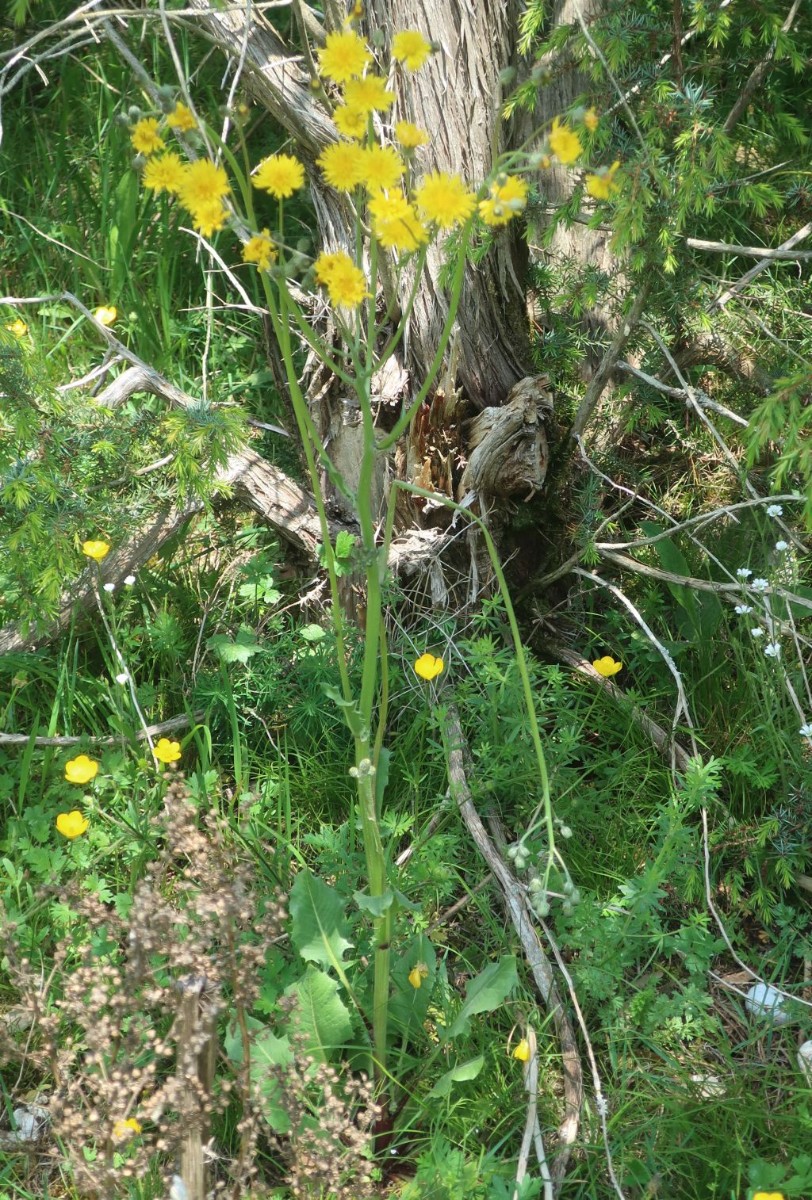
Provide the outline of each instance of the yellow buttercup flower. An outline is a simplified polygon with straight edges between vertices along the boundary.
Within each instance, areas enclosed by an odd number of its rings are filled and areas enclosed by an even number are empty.
[[[526,1038],[522,1038],[517,1044],[512,1053],[512,1057],[522,1062],[527,1062],[530,1057],[530,1046],[528,1041]]]
[[[5,326],[6,330],[13,334],[17,339],[21,339],[27,335],[28,331],[28,327],[26,323],[19,318],[17,318],[14,322]]]
[[[363,75],[365,69],[372,61],[372,56],[364,40],[354,31],[347,30],[343,32],[335,32],[327,35],[324,48],[318,51],[320,74],[338,83],[344,83]]]
[[[584,114],[584,124],[589,132],[594,132],[597,128],[599,124],[599,115],[594,107],[590,107]]]
[[[404,161],[393,147],[373,145],[363,149],[364,161],[364,170],[363,183],[370,192],[377,192],[381,190],[388,190],[397,186],[405,169]]]
[[[143,185],[159,194],[163,190],[172,195],[178,194],[184,179],[185,165],[179,155],[173,151],[164,154],[151,157],[145,166],[142,178]]]
[[[412,987],[416,990],[420,988],[424,979],[428,977],[429,973],[428,965],[421,962],[416,964],[408,974],[408,980]]]
[[[142,1125],[134,1118],[117,1121],[113,1126],[112,1135],[114,1141],[124,1141],[142,1132]]]
[[[468,190],[460,177],[442,172],[434,172],[424,178],[415,193],[416,207],[423,218],[434,223],[442,229],[448,230],[466,221],[473,213],[476,202],[474,194]]]
[[[264,158],[252,178],[253,185],[257,188],[264,190],[277,199],[286,199],[303,186],[305,179],[304,167],[296,157],[284,154],[277,154]]]
[[[785,1200],[784,1194],[780,1192],[765,1192],[759,1191],[753,1195],[753,1200]]]
[[[421,678],[428,681],[432,680],[441,674],[444,669],[444,662],[442,657],[435,657],[429,653],[425,653],[418,658],[414,664],[415,673]]]
[[[96,320],[106,327],[112,326],[115,322],[117,318],[117,309],[113,306],[100,306],[95,309],[93,314]]]
[[[173,111],[169,113],[166,119],[168,126],[181,132],[188,132],[196,128],[196,122],[194,116],[189,108],[183,103],[178,101]]]
[[[569,164],[575,162],[582,152],[582,147],[579,137],[569,126],[561,124],[558,118],[554,118],[548,140],[551,149],[562,164]]]
[[[156,744],[154,748],[154,755],[157,760],[165,764],[169,764],[178,761],[181,757],[181,751],[179,742],[170,740],[166,738],[161,738]]]
[[[346,137],[359,140],[365,138],[368,127],[368,115],[362,110],[355,109],[348,104],[337,107],[333,114],[333,120],[336,127],[341,134]]]
[[[409,150],[415,149],[423,145],[428,144],[429,139],[428,135],[416,125],[406,120],[401,120],[396,123],[394,130],[396,139],[404,149]]]
[[[200,159],[185,166],[178,190],[179,200],[192,215],[228,195],[231,190],[225,170],[209,159]]]
[[[617,159],[610,167],[597,174],[587,174],[585,180],[586,191],[598,200],[609,200],[613,194],[619,190],[619,185],[615,180],[615,175],[621,163]]]
[[[99,763],[86,755],[82,754],[65,763],[65,778],[68,782],[81,785],[85,785],[96,777],[99,769]]]
[[[491,185],[489,197],[478,205],[480,216],[484,223],[493,226],[505,225],[526,208],[528,188],[524,180],[516,176],[501,176],[502,182],[497,181]]]
[[[355,110],[367,113],[386,110],[393,104],[395,97],[393,92],[386,89],[386,83],[384,79],[374,75],[368,75],[361,79],[352,79],[346,85],[344,91],[345,103]]]
[[[136,151],[148,157],[163,148],[165,144],[159,133],[159,124],[156,118],[144,118],[136,123],[130,135],[132,144]]]
[[[592,662],[592,666],[598,674],[605,678],[610,678],[622,670],[623,664],[615,661],[612,657],[607,655]]]
[[[88,540],[83,542],[81,548],[84,555],[97,561],[101,561],[108,553],[111,547],[106,541],[100,540]]]
[[[340,191],[351,192],[364,181],[367,160],[363,148],[355,143],[337,142],[327,146],[318,158],[317,162],[328,185]]]
[[[373,232],[376,239],[382,247],[406,253],[413,252],[429,240],[428,231],[420,220],[414,206],[408,202],[401,192],[387,195],[378,195],[369,202],[369,211],[373,219]]]
[[[58,814],[55,822],[57,831],[63,836],[71,840],[84,834],[89,826],[89,822],[79,810],[72,810],[71,812]]]
[[[243,247],[242,254],[243,261],[256,264],[258,268],[267,270],[277,257],[277,253],[267,227],[261,233],[254,236],[247,241]]]
[[[357,308],[368,295],[367,282],[365,275],[345,252],[339,251],[332,253],[321,253],[314,264],[316,280],[319,284],[327,287],[331,304],[336,307]]]
[[[402,62],[408,70],[413,71],[420,69],[432,54],[432,46],[419,31],[406,30],[396,34],[392,43],[392,56],[395,61]]]

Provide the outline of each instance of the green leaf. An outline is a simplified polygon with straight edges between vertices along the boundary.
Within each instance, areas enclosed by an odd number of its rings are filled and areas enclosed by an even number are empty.
[[[337,892],[306,868],[297,875],[290,893],[291,941],[303,959],[336,969],[339,973],[343,974],[342,958],[345,952],[353,944],[343,936],[347,928],[342,902]]]
[[[251,1082],[259,1089],[264,1117],[276,1133],[284,1134],[290,1130],[290,1120],[280,1101],[282,1085],[278,1072],[274,1068],[285,1068],[294,1060],[288,1036],[279,1037],[264,1027],[262,1022],[248,1015],[247,1025],[251,1039]],[[237,1064],[243,1063],[243,1045],[241,1032],[235,1021],[229,1028],[224,1039],[224,1048],[229,1058]]]
[[[338,982],[309,964],[303,977],[287,989],[284,995],[296,997],[297,1003],[291,1017],[291,1024],[296,1033],[306,1038],[306,1053],[321,1061],[326,1061],[349,1042],[352,1034],[352,1022],[350,1012],[338,994]]]
[[[498,963],[489,964],[484,970],[469,983],[461,1010],[447,1031],[446,1038],[450,1040],[468,1032],[470,1018],[476,1014],[493,1011],[503,1004],[508,995],[518,982],[515,956],[503,956]]]
[[[395,901],[395,895],[391,889],[387,889],[383,895],[374,898],[365,892],[357,891],[353,894],[353,898],[361,911],[365,912],[377,918],[383,916],[392,906]]]
[[[427,1098],[440,1098],[448,1096],[454,1083],[472,1080],[478,1076],[484,1064],[484,1056],[479,1056],[464,1063],[459,1064],[449,1070],[439,1079],[428,1093]]]
[[[248,626],[242,626],[234,640],[225,635],[216,635],[208,640],[208,645],[215,650],[223,662],[228,663],[238,662],[245,663],[255,654],[260,652],[264,649],[257,640],[253,631]]]
[[[317,624],[310,623],[299,630],[299,636],[309,643],[317,643],[324,639],[326,635],[325,630]]]
[[[354,535],[346,531],[341,531],[337,534],[335,546],[335,554],[338,559],[347,559],[351,555],[357,540]]]

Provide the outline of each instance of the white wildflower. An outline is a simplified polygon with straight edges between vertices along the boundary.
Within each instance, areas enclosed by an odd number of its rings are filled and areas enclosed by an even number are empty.
[[[129,677],[128,673],[124,671],[115,676],[115,680],[118,684],[123,685],[127,684]]]
[[[780,644],[776,642],[771,642],[765,645],[764,651],[765,655],[772,658],[776,658],[780,657],[781,649]]]
[[[115,583],[109,582],[103,585],[104,590],[109,593],[112,593],[115,589]]]
[[[764,634],[764,630],[760,627],[755,627],[750,630],[751,636],[755,638],[761,638]]]
[[[746,615],[752,612],[753,610],[752,606],[744,604],[736,605],[734,611],[739,615]]]
[[[124,585],[129,586],[134,585],[136,578],[134,574],[130,574],[125,577],[123,581]]]
[[[737,569],[736,573],[738,577],[742,579],[746,579],[750,577],[753,573],[751,569],[745,567]]]
[[[802,737],[806,737],[812,739],[812,723],[806,723],[800,727],[799,733]]]
[[[788,550],[789,546],[787,542],[783,540],[780,540],[775,543],[775,550],[779,552],[784,552]]]
[[[767,579],[761,578],[755,578],[749,586],[756,592],[766,592],[769,587],[769,583]]]
[[[767,507],[766,512],[767,516],[772,517],[779,517],[783,515],[783,509],[781,505],[777,504],[772,504]]]

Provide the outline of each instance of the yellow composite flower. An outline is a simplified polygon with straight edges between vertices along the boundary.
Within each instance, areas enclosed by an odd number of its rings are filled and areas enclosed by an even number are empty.
[[[490,188],[489,197],[478,205],[480,216],[484,223],[493,226],[505,225],[526,207],[528,188],[526,182],[517,176],[501,176]]]
[[[780,1192],[768,1192],[759,1191],[753,1195],[753,1200],[785,1200],[784,1194]]]
[[[371,200],[368,207],[373,220],[373,232],[376,239],[382,247],[406,253],[413,252],[429,240],[428,231],[420,219],[413,205],[409,203],[402,193],[392,193],[388,195],[380,194]]]
[[[337,107],[333,113],[333,120],[336,127],[341,134],[346,137],[359,140],[366,136],[368,129],[368,114],[347,104]]]
[[[558,118],[554,118],[548,140],[550,148],[562,164],[570,164],[575,162],[582,152],[581,142],[577,134],[566,124],[562,125]]]
[[[124,1141],[142,1132],[142,1125],[134,1118],[126,1118],[128,1119],[118,1121],[113,1125],[112,1136],[114,1141]]]
[[[428,134],[411,122],[405,120],[401,120],[396,123],[394,130],[395,137],[402,147],[407,150],[415,149],[423,145],[428,144],[429,140]]]
[[[252,178],[254,187],[266,191],[275,198],[282,199],[289,198],[297,190],[303,186],[305,179],[304,167],[296,157],[284,154],[276,154],[263,159]]]
[[[407,978],[412,987],[416,990],[420,988],[424,979],[428,977],[429,972],[428,967],[425,963],[421,962],[415,965],[409,973]]]
[[[355,143],[347,142],[336,142],[325,148],[316,161],[328,185],[340,191],[351,192],[364,181],[367,162],[364,148]]]
[[[143,185],[159,194],[163,190],[171,195],[178,194],[184,179],[185,165],[178,154],[170,151],[164,154],[151,157],[145,165],[142,178]]]
[[[117,309],[113,306],[100,306],[95,309],[93,314],[96,320],[106,327],[112,326],[115,322],[117,318]]]
[[[599,200],[609,200],[613,194],[619,190],[619,185],[615,180],[615,175],[621,164],[617,159],[611,166],[596,174],[587,174],[585,178],[585,186],[588,194]]]
[[[13,334],[14,337],[20,339],[26,336],[28,332],[28,326],[22,319],[18,318],[12,323],[5,325],[6,330]]]
[[[188,107],[183,103],[178,101],[174,109],[167,116],[166,120],[168,126],[181,132],[188,132],[196,128],[196,123],[194,115]]]
[[[530,1057],[530,1046],[528,1041],[526,1038],[522,1038],[517,1044],[512,1053],[512,1057],[522,1062],[527,1062]]]
[[[256,264],[259,270],[267,270],[277,257],[277,251],[266,227],[260,234],[255,235],[246,242],[242,250],[243,261]]]
[[[348,254],[342,251],[330,253],[322,253],[315,261],[315,275],[317,283],[327,287],[331,304],[335,307],[350,308],[357,308],[368,295],[366,276],[354,263]]]
[[[131,131],[131,142],[136,151],[148,157],[163,148],[165,144],[159,133],[159,121],[154,118],[145,118],[138,121]]]
[[[357,111],[362,111],[367,114],[373,111],[385,111],[394,103],[395,93],[386,89],[386,81],[377,75],[368,75],[361,79],[352,79],[346,85],[344,91],[345,103]]]
[[[392,189],[398,185],[405,169],[405,162],[393,147],[387,146],[372,145],[363,149],[364,161],[364,172],[363,183],[370,192],[375,192]]]
[[[58,814],[55,823],[57,831],[63,836],[71,840],[84,834],[89,826],[89,822],[79,810],[72,810],[71,812]]]
[[[460,177],[442,172],[434,172],[423,178],[415,193],[415,201],[418,211],[423,218],[434,223],[442,229],[449,230],[464,222],[471,216],[476,204],[476,199],[473,193],[468,190]]]
[[[584,124],[589,132],[595,132],[599,124],[599,115],[597,111],[594,107],[589,107],[584,114]]]
[[[426,652],[417,659],[414,664],[415,673],[421,678],[428,681],[432,680],[441,674],[444,669],[444,662],[442,657],[436,657],[431,654]]]
[[[318,51],[320,74],[338,83],[344,83],[363,75],[365,69],[372,61],[372,55],[363,39],[354,31],[347,30],[328,34],[323,48]]]
[[[623,668],[623,663],[615,661],[612,657],[607,655],[592,662],[592,666],[598,674],[605,678],[609,678],[615,675]]]
[[[197,205],[189,210],[191,214],[193,227],[204,237],[209,238],[216,232],[222,229],[226,224],[230,215],[222,200],[218,198]]]
[[[170,740],[164,737],[157,742],[154,748],[154,757],[164,764],[176,763],[181,757],[181,751],[179,742]]]
[[[396,34],[392,43],[392,56],[394,60],[401,62],[408,70],[413,71],[420,69],[432,54],[432,46],[419,31],[406,30]]]
[[[85,785],[96,777],[99,769],[99,763],[86,755],[82,754],[65,763],[65,778],[68,782],[81,785]]]
[[[185,166],[178,191],[179,200],[189,212],[194,214],[199,210],[228,195],[231,189],[224,168],[207,159],[200,159]]]
[[[97,561],[101,561],[106,556],[110,550],[110,544],[102,540],[88,540],[83,542],[81,548],[84,555]]]

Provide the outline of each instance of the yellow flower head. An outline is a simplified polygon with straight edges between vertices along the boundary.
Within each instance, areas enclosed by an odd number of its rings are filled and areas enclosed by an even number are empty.
[[[780,1192],[768,1192],[759,1191],[754,1194],[752,1200],[785,1200],[784,1194]]]
[[[277,253],[267,227],[261,233],[254,236],[247,241],[243,247],[242,254],[243,261],[250,263],[255,263],[260,270],[267,270],[277,257]]]
[[[156,744],[154,748],[154,755],[157,760],[165,764],[169,764],[178,761],[181,757],[181,751],[179,742],[170,740],[166,738],[161,738]]]
[[[99,769],[99,763],[85,755],[84,753],[65,763],[65,777],[68,782],[81,785],[85,785],[96,777]]]
[[[115,322],[117,318],[117,309],[113,306],[100,306],[95,309],[93,314],[96,320],[106,327],[112,326]]]
[[[388,190],[397,186],[405,169],[403,160],[394,148],[390,146],[385,147],[373,145],[365,148],[362,152],[364,156],[364,170],[363,183],[372,194],[381,190]]]
[[[432,54],[432,46],[419,31],[405,30],[395,35],[392,45],[392,57],[397,61],[402,62],[408,70],[413,71],[420,69]]]
[[[303,165],[295,157],[284,154],[270,155],[262,161],[252,178],[254,187],[267,191],[271,195],[279,199],[287,198],[304,185],[305,175]]]
[[[584,114],[584,124],[589,132],[595,132],[599,124],[599,115],[594,107],[590,107]]]
[[[178,191],[179,198],[184,207],[192,214],[228,195],[231,189],[224,169],[208,159],[200,159],[185,166]]]
[[[337,142],[325,148],[317,162],[328,185],[340,191],[351,192],[364,181],[367,161],[364,149],[355,143]]]
[[[387,195],[378,195],[369,202],[369,211],[373,219],[373,234],[382,247],[406,253],[413,252],[429,240],[428,231],[420,219],[413,205],[408,202],[401,192]]]
[[[365,69],[372,61],[372,56],[364,40],[355,31],[347,30],[343,32],[335,32],[327,35],[325,46],[318,53],[321,75],[338,83],[345,83],[364,74]]]
[[[623,664],[615,661],[612,657],[607,655],[592,662],[592,666],[598,674],[605,678],[610,678],[622,670]]]
[[[397,121],[394,131],[396,139],[405,150],[412,150],[429,143],[429,139],[428,135],[416,125],[406,120]]]
[[[127,1118],[129,1119],[117,1121],[113,1126],[112,1135],[114,1141],[122,1141],[127,1140],[133,1136],[141,1133],[142,1128],[139,1122],[134,1118]]]
[[[156,118],[144,118],[136,123],[131,133],[131,141],[133,146],[138,153],[148,156],[163,148],[165,144],[159,133],[159,124]]]
[[[550,148],[562,164],[569,164],[574,163],[583,151],[579,137],[569,126],[561,124],[558,118],[554,118],[548,140]]]
[[[368,127],[368,115],[363,110],[359,110],[345,104],[336,108],[333,114],[333,120],[336,127],[341,134],[346,137],[359,140],[365,138]]]
[[[169,113],[166,119],[168,126],[181,132],[187,132],[196,128],[196,122],[194,116],[189,108],[183,103],[178,101],[173,111]]]
[[[224,227],[230,215],[221,198],[216,198],[189,208],[194,228],[204,237],[209,238],[216,232]]]
[[[493,226],[505,225],[526,208],[528,188],[524,180],[515,176],[507,176],[491,185],[489,198],[479,203],[479,214],[484,223]]]
[[[416,964],[408,974],[408,980],[412,987],[416,990],[420,988],[424,979],[428,977],[429,973],[428,967],[425,963],[421,962]]]
[[[373,111],[383,111],[389,108],[394,101],[395,97],[393,92],[386,89],[385,80],[375,75],[368,75],[362,79],[352,79],[346,85],[344,91],[345,103],[352,108],[367,114]]]
[[[19,318],[18,318],[12,323],[5,325],[6,330],[13,334],[17,339],[21,339],[27,335],[28,331],[28,327],[26,323]]]
[[[444,662],[442,657],[435,657],[429,653],[425,653],[418,658],[414,664],[415,673],[421,678],[428,681],[432,680],[441,674],[444,669]]]
[[[184,177],[185,165],[178,154],[174,152],[169,152],[164,154],[151,157],[145,166],[142,178],[143,185],[159,194],[162,190],[171,195],[179,193]]]
[[[327,287],[331,304],[335,307],[350,308],[357,308],[368,295],[366,276],[344,251],[329,253],[323,253],[316,259],[315,266],[316,282]]]
[[[415,194],[415,200],[418,211],[423,218],[436,224],[439,228],[447,230],[465,222],[473,213],[476,202],[474,194],[466,189],[465,184],[459,176],[434,171],[423,179]]]
[[[111,547],[106,541],[100,540],[88,540],[82,543],[82,551],[84,555],[97,561],[101,561],[108,553]]]
[[[586,174],[585,183],[587,193],[599,200],[607,200],[620,189],[615,179],[615,175],[621,164],[617,159],[610,168],[605,169],[597,174]]]
[[[522,1038],[517,1044],[512,1053],[512,1057],[522,1062],[527,1062],[530,1057],[530,1046],[528,1041],[526,1038]]]
[[[55,822],[57,831],[63,836],[71,840],[84,834],[89,826],[89,822],[79,810],[72,810],[71,812],[58,814]]]

